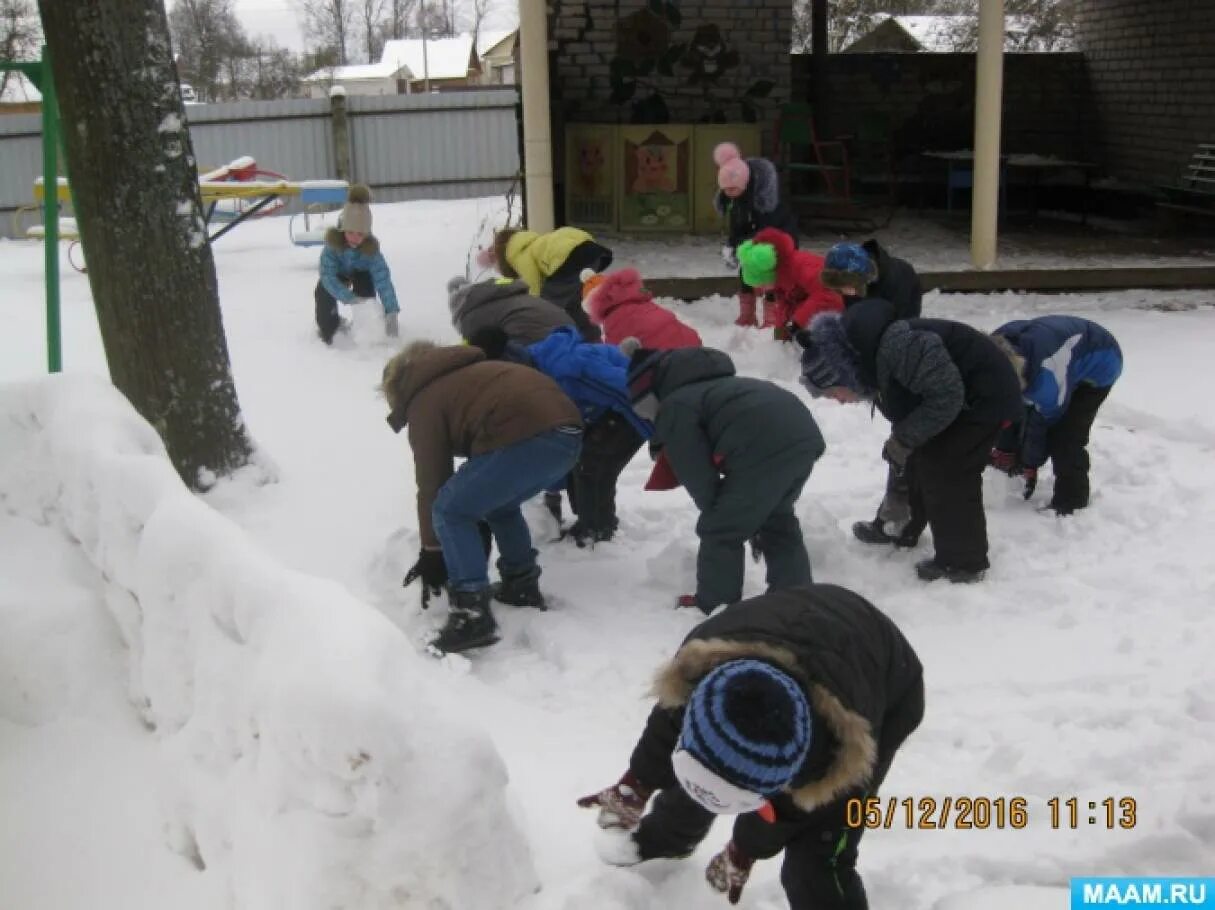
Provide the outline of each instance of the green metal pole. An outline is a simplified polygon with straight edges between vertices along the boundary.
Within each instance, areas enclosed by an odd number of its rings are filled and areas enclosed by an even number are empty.
[[[46,323],[48,371],[54,373],[62,370],[62,352],[59,265],[59,214],[57,153],[59,140],[56,96],[47,46],[41,47],[42,87],[42,125],[45,245]]]

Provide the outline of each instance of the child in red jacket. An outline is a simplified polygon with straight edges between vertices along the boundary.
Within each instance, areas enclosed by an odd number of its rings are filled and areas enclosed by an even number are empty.
[[[697,332],[682,322],[670,311],[654,302],[652,294],[644,288],[641,277],[636,269],[628,268],[610,273],[597,274],[588,270],[583,273],[583,305],[588,309],[591,321],[602,329],[605,343],[619,345],[625,338],[636,337],[644,348],[660,350],[702,346],[702,341]]]
[[[765,312],[764,327],[775,327],[778,339],[787,340],[789,336],[786,326],[803,327],[819,312],[838,312],[844,309],[843,299],[838,293],[824,287],[820,280],[824,259],[811,252],[797,249],[789,235],[782,231],[769,228],[757,233],[754,240],[742,243],[737,250],[744,282],[762,291],[774,290],[778,299],[776,306]]]

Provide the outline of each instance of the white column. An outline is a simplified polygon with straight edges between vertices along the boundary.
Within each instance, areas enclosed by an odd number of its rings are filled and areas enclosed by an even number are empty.
[[[979,269],[992,269],[996,262],[999,201],[1004,25],[1004,0],[980,0],[979,19],[979,39],[976,64],[976,94],[971,244],[972,265]]]
[[[528,228],[540,232],[551,231],[555,226],[549,86],[546,0],[519,0],[521,85],[523,114],[525,187]]]

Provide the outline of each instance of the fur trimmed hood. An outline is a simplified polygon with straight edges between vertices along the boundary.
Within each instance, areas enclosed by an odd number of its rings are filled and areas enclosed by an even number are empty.
[[[757,212],[767,214],[775,211],[779,205],[779,177],[775,166],[765,157],[745,158],[750,173],[750,177],[747,188],[739,199],[749,202]],[[718,190],[714,198],[714,204],[718,213],[724,216],[729,209],[731,203],[737,201],[726,196],[722,191]]]
[[[827,726],[839,743],[834,756],[824,774],[799,786],[789,788],[788,793],[794,804],[803,811],[810,812],[848,792],[864,786],[872,776],[877,757],[877,745],[869,721],[846,707],[831,691],[807,678],[794,653],[789,649],[766,642],[714,638],[689,640],[656,674],[652,691],[663,708],[678,708],[686,705],[695,686],[707,673],[720,664],[744,658],[757,659],[773,664],[797,680],[807,694],[815,722]]]
[[[989,335],[996,345],[1010,361],[1018,378],[1022,392],[1027,388],[1026,371],[1026,359],[1013,345],[1008,339],[997,330]]]
[[[351,249],[345,240],[344,233],[340,228],[330,227],[325,231],[324,240],[325,244],[339,253]],[[380,247],[378,240],[374,235],[368,234],[364,239],[355,249],[364,256],[372,257],[379,253]]]

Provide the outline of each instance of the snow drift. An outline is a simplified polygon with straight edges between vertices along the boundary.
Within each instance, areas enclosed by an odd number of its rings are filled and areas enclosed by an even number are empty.
[[[59,376],[0,388],[0,499],[8,511],[60,529],[75,540],[105,581],[105,597],[128,648],[130,701],[183,774],[165,800],[168,843],[206,875],[219,875],[234,906],[307,908],[417,906],[440,908],[509,905],[537,887],[530,850],[505,806],[506,769],[488,737],[459,722],[458,683],[439,686],[438,670],[415,652],[391,623],[337,585],[285,569],[264,555],[241,530],[185,490],[154,431],[109,383],[86,376]]]

